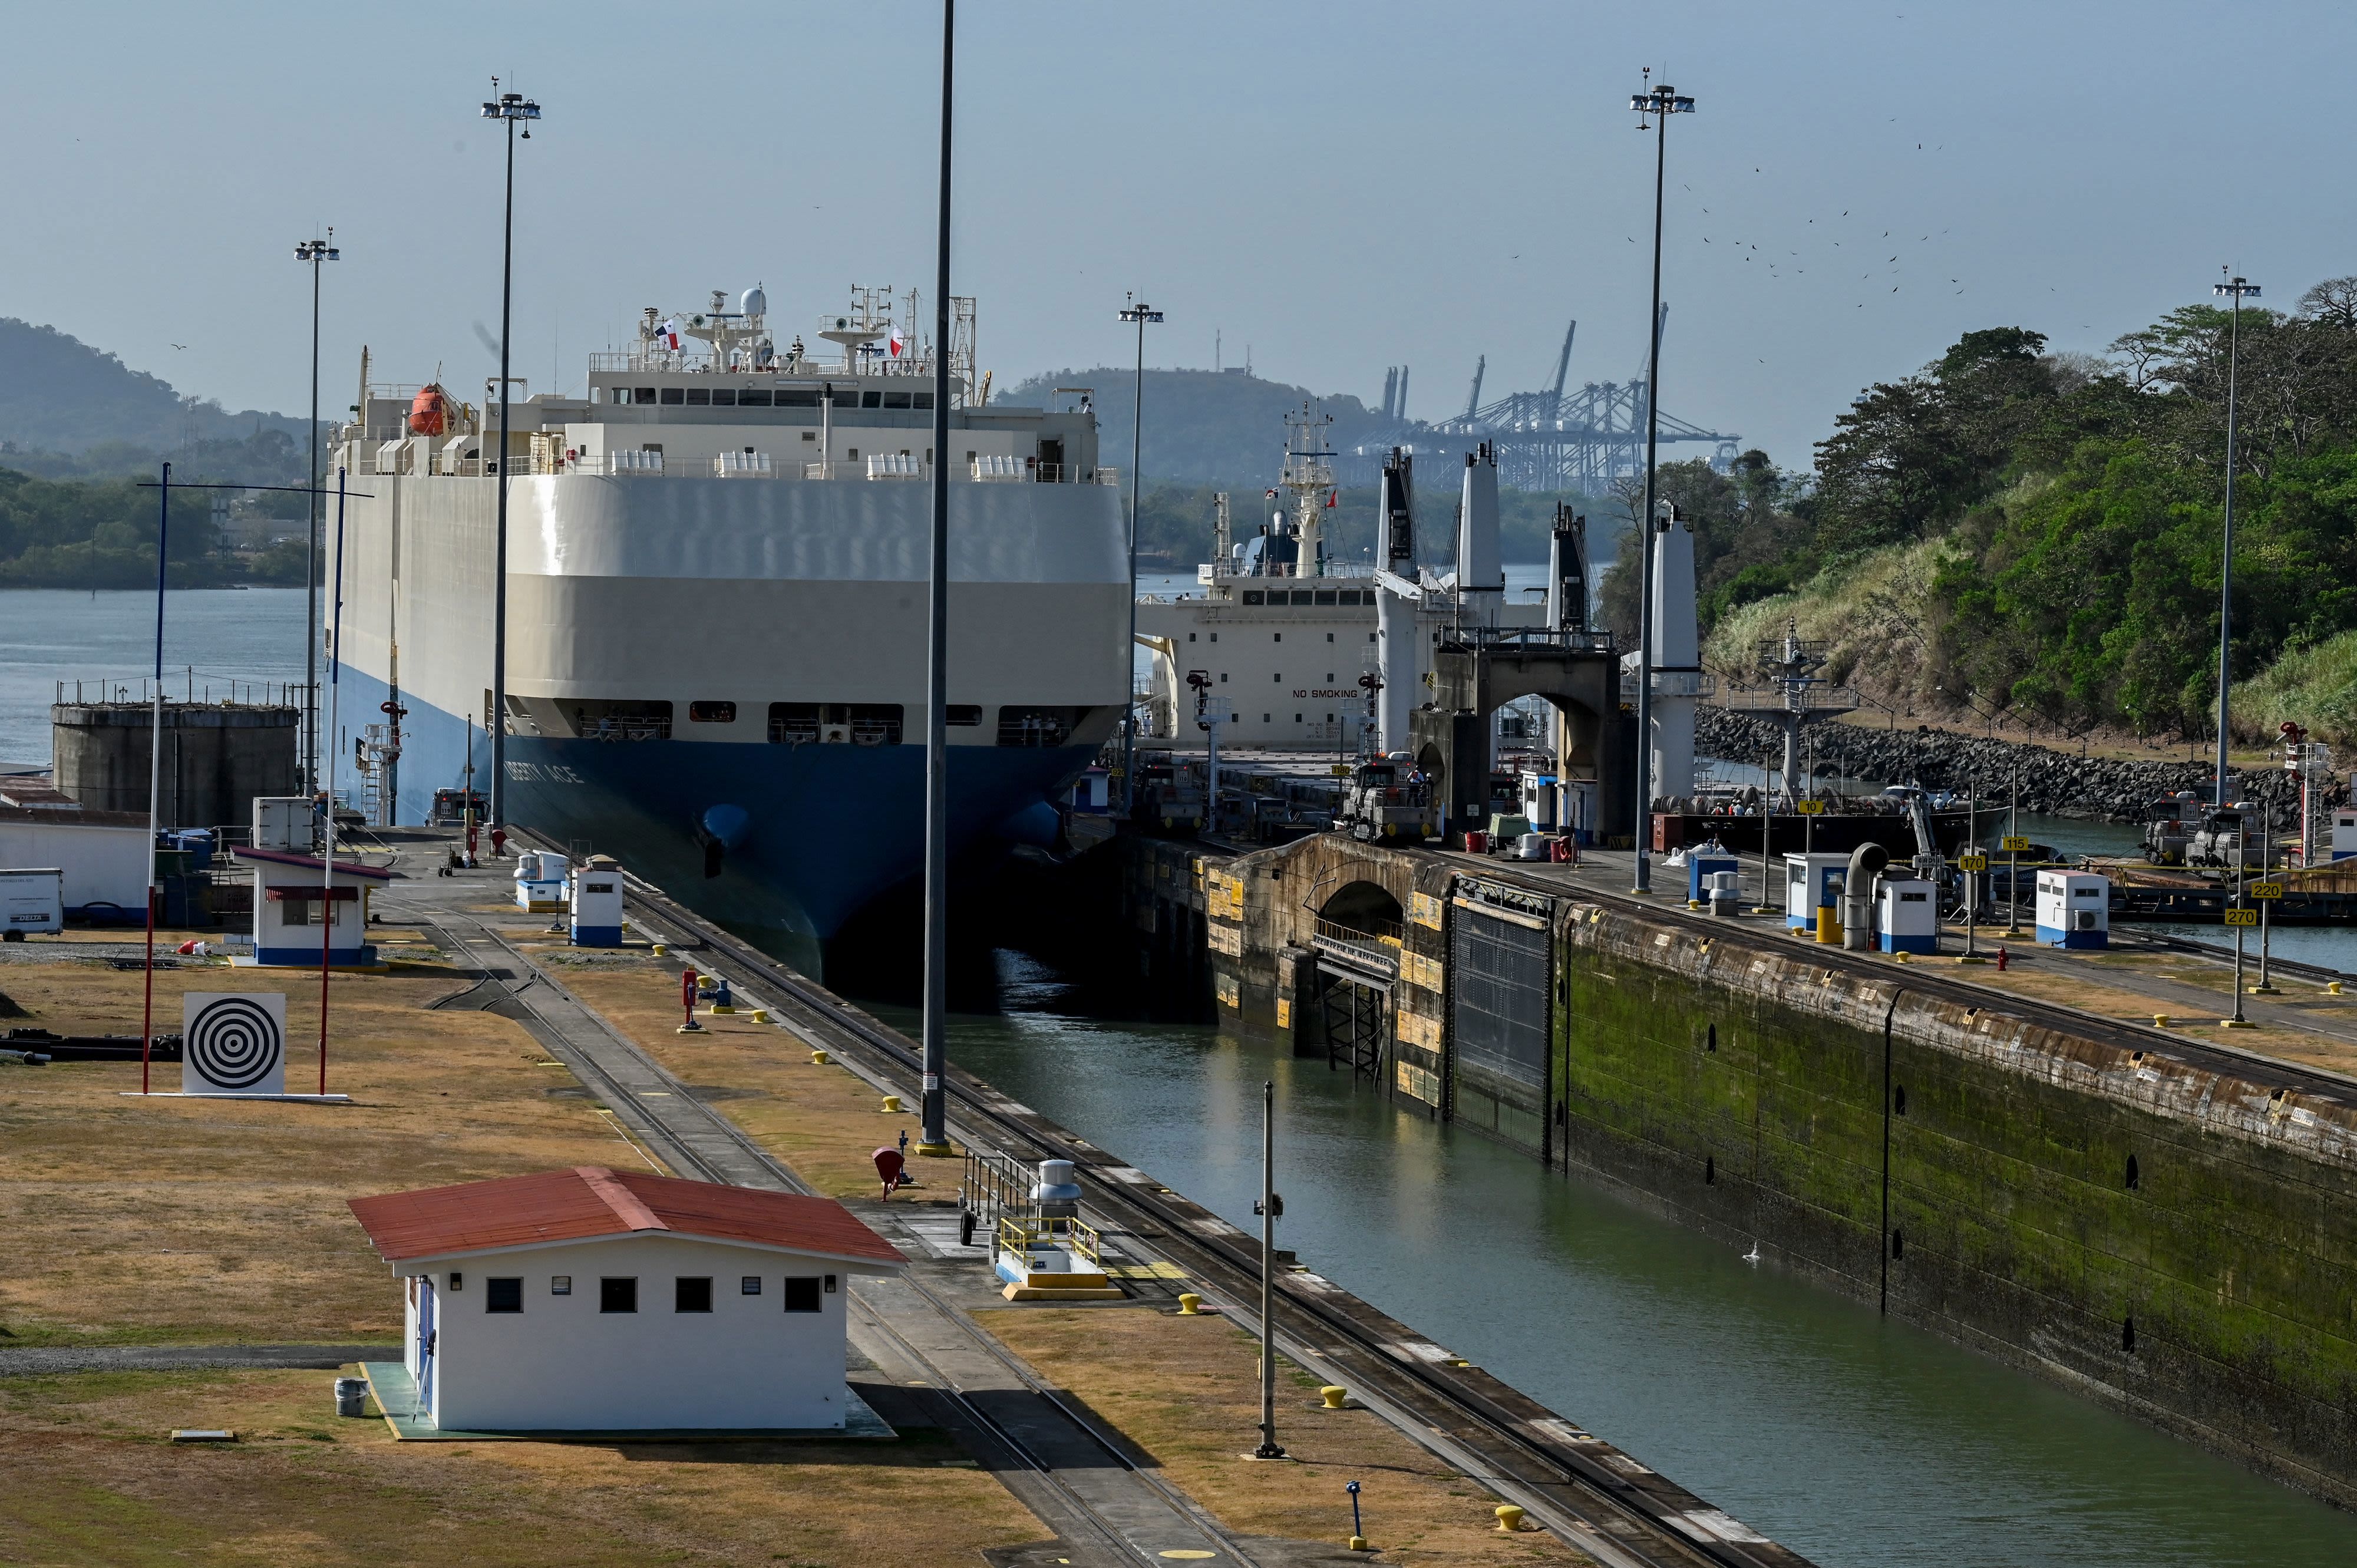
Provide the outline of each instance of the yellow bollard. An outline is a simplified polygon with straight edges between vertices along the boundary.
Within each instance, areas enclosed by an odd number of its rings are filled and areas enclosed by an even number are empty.
[[[1202,1315],[1200,1310],[1202,1298],[1200,1294],[1191,1293],[1181,1293],[1178,1297],[1179,1305],[1178,1316],[1198,1316]]]
[[[1320,1391],[1325,1409],[1339,1410],[1346,1408],[1347,1388],[1330,1385],[1321,1388]]]
[[[1816,911],[1814,940],[1821,944],[1838,945],[1843,939],[1843,929],[1836,908],[1830,906],[1820,906]]]
[[[2156,1027],[2169,1027],[2170,1023],[2170,1016],[2167,1015],[2156,1014],[2153,1017],[2153,1023]]]
[[[1499,1506],[1493,1510],[1498,1520],[1497,1530],[1501,1532],[1518,1532],[1523,1530],[1525,1510],[1519,1506],[1508,1504]]]
[[[658,942],[651,945],[651,952],[653,956],[660,957],[667,956],[667,946],[663,943]]]
[[[895,1114],[903,1112],[902,1102],[898,1095],[884,1095],[881,1108],[883,1112]]]
[[[751,1011],[750,1016],[751,1022],[766,1024],[770,1021],[769,1012],[765,1009],[756,1008]]]
[[[831,1058],[826,1051],[823,1049],[813,1049],[811,1053],[811,1061],[813,1065],[827,1065]]]
[[[1367,1552],[1372,1550],[1363,1537],[1354,1535],[1349,1539],[1346,1549],[1354,1552]]]
[[[2337,996],[2342,994],[2342,983],[2338,980],[2328,983],[2326,989],[2327,993]]]
[[[1903,950],[1897,951],[1894,955],[1895,961],[1900,963],[1906,963],[1910,961],[1910,952]]]

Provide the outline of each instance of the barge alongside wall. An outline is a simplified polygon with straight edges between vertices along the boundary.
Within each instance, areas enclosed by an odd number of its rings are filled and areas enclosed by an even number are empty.
[[[1221,1022],[1361,1075],[1374,1092],[1630,1190],[1651,1207],[1783,1262],[1880,1308],[2103,1400],[2346,1506],[2357,1505],[2357,1092],[2330,1075],[2040,1005],[1962,983],[1950,973],[1790,943],[1764,928],[1701,918],[1456,856],[1383,849],[1331,834],[1236,857],[1171,843],[1136,845],[1130,917],[1139,933],[1200,931]],[[1158,938],[1157,969],[1184,976]]]

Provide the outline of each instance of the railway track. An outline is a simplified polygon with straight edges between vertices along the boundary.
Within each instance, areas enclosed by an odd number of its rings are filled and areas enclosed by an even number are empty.
[[[1313,1273],[1289,1271],[1277,1278],[1276,1337],[1282,1351],[1345,1387],[1447,1461],[1525,1509],[1530,1518],[1612,1567],[1807,1568],[1805,1560]],[[1069,1158],[1082,1171],[1097,1214],[1186,1272],[1232,1317],[1256,1328],[1260,1263],[1256,1243],[1227,1222],[953,1066],[947,1078],[955,1130],[968,1142],[1026,1159]],[[775,1020],[812,1046],[831,1050],[877,1085],[913,1099],[922,1065],[909,1041],[747,942],[702,920],[658,889],[633,877],[627,882],[633,922],[707,967],[724,970],[739,995],[762,993]]]

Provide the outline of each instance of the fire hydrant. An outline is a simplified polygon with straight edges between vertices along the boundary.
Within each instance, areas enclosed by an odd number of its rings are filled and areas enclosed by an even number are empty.
[[[2007,969],[2008,961],[2008,954],[2007,949],[2001,944],[1997,950],[1996,960],[1996,968],[1998,972],[2002,972]]]

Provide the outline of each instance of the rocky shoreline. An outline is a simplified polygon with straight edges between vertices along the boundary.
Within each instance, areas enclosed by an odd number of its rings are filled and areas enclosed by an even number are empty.
[[[2095,821],[2142,822],[2148,801],[2162,794],[2206,787],[2212,776],[2210,764],[2079,757],[2040,746],[1919,726],[1890,731],[1841,724],[1822,724],[1806,732],[1818,768],[1827,775],[1960,791],[1976,783],[1985,800],[2004,801],[2018,768],[2021,807],[2041,814]],[[1696,714],[1696,755],[1756,762],[1781,754],[1779,726],[1746,714],[1704,705]],[[2247,770],[2238,775],[2238,798],[2255,806],[2270,803],[2279,827],[2297,818],[2297,780],[2278,768]],[[2319,805],[2337,803],[2347,791],[2335,787]]]

